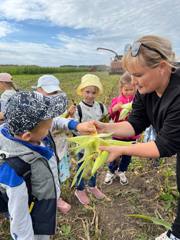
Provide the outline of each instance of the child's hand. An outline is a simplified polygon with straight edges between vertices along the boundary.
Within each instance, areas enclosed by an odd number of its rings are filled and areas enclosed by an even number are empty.
[[[0,120],[4,120],[4,116],[3,112],[0,112]]]
[[[113,112],[115,112],[121,109],[123,104],[121,103],[117,103],[117,104],[113,106],[112,111]]]
[[[72,105],[71,105],[67,111],[68,118],[69,117],[71,118],[74,117],[74,114],[76,110],[76,106],[74,104]]]
[[[87,122],[79,123],[76,128],[78,132],[82,135],[88,135],[95,134],[97,133],[95,125],[94,126],[93,121],[89,121]]]

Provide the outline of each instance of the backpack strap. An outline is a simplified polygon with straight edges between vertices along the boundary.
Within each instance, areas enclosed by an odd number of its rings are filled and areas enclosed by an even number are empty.
[[[103,103],[99,102],[100,108],[103,115],[104,113],[104,107]]]
[[[79,121],[81,124],[82,118],[82,110],[80,104],[78,104],[77,107],[78,114],[79,116]]]
[[[79,121],[81,124],[82,118],[82,110],[80,104],[78,104],[77,107],[77,109],[79,117]],[[103,103],[99,102],[99,104],[102,114],[104,114],[104,107]]]

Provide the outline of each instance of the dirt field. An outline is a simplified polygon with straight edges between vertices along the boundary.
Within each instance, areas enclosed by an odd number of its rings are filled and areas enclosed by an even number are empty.
[[[69,187],[70,182],[63,186],[62,195],[72,205],[72,209],[65,217],[58,213],[58,219],[57,234],[51,239],[62,240],[152,240],[161,233],[165,231],[165,228],[161,226],[155,225],[151,222],[147,222],[141,219],[134,218],[126,216],[129,214],[144,214],[150,216],[157,216],[171,223],[175,212],[176,198],[177,193],[175,183],[174,165],[175,161],[174,157],[169,159],[161,160],[160,165],[155,161],[144,159],[134,159],[127,174],[129,181],[129,185],[123,186],[119,183],[119,179],[115,179],[112,185],[108,186],[103,184],[103,180],[107,169],[102,169],[97,177],[99,186],[106,195],[106,199],[99,201],[95,199],[91,196],[91,203],[87,208],[80,205],[74,195],[74,190]],[[10,238],[8,232],[8,221],[1,218],[0,233],[0,240],[9,240]]]
[[[144,214],[149,216],[158,217],[170,222],[172,221],[175,210],[176,201],[172,196],[176,195],[175,179],[174,172],[174,166],[175,158],[162,160],[160,164],[156,161],[135,159],[131,165],[128,173],[129,185],[123,186],[119,183],[119,179],[115,179],[112,185],[108,186],[103,184],[103,181],[106,171],[102,170],[98,177],[98,185],[108,197],[104,200],[98,201],[91,196],[91,202],[90,206],[86,208],[80,205],[74,195],[74,189],[70,192],[66,191],[65,197],[72,205],[72,210],[66,217],[59,216],[59,232],[57,237],[52,238],[64,240],[68,239],[73,240],[149,240],[153,239],[161,233],[165,231],[165,228],[161,226],[155,225],[151,222],[147,222],[143,220],[126,216],[129,214]]]

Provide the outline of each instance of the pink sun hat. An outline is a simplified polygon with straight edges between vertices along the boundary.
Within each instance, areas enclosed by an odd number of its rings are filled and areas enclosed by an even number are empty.
[[[12,75],[11,75],[8,73],[0,73],[0,82],[12,82]]]

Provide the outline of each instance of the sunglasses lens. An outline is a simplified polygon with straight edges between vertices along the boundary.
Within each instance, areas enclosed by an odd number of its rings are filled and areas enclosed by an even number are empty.
[[[136,57],[138,55],[141,45],[141,43],[139,42],[134,42],[132,46],[131,44],[126,44],[124,50],[125,55],[127,52],[131,51],[131,56]]]
[[[135,42],[131,45],[132,44],[126,44],[124,50],[124,54],[126,54],[130,51],[132,57],[136,57],[139,53],[141,46],[145,47],[146,48],[159,54],[162,58],[163,59],[167,59],[167,57],[165,56],[157,49],[150,47],[143,43],[139,42]]]
[[[126,54],[131,48],[131,44],[126,44],[124,48],[124,53]]]
[[[141,42],[134,42],[132,46],[131,53],[132,56],[135,57],[138,55],[141,45]]]

